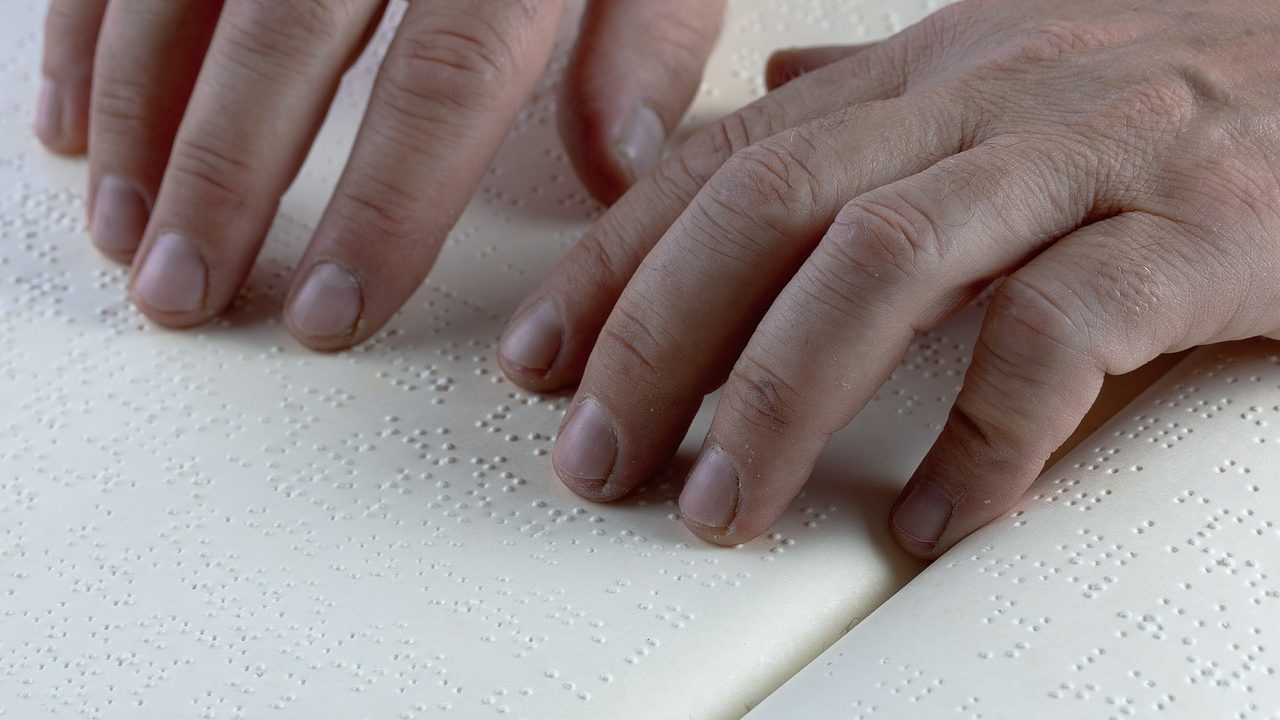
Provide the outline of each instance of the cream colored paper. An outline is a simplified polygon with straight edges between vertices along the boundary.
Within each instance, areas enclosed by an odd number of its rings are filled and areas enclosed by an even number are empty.
[[[567,31],[548,81],[540,85],[426,285],[388,329],[354,352],[314,355],[296,345],[277,320],[280,294],[346,154],[375,63],[364,59],[344,84],[317,149],[288,199],[244,296],[229,317],[195,332],[166,332],[143,321],[124,299],[125,272],[94,254],[82,229],[84,164],[53,159],[38,148],[27,128],[36,92],[42,2],[7,0],[0,34],[0,360],[0,718],[731,718],[742,714],[901,586],[919,567],[892,547],[884,527],[888,504],[937,431],[959,383],[980,308],[916,342],[906,362],[852,428],[837,437],[810,487],[769,535],[737,549],[712,548],[692,538],[676,516],[677,477],[614,506],[592,505],[567,492],[550,471],[549,455],[565,399],[531,397],[500,378],[493,359],[506,316],[598,212],[569,169],[553,129],[554,78],[567,48]],[[768,48],[882,36],[930,9],[882,2],[737,0],[694,113],[694,123],[717,117],[758,94]],[[684,451],[696,449],[705,416]]]
[[[1280,342],[1258,340],[1237,345],[1199,349],[1040,479],[1018,509],[960,543],[749,715],[749,720],[949,717],[964,718],[1280,718],[1280,685],[1275,648],[1280,637],[1280,483]]]

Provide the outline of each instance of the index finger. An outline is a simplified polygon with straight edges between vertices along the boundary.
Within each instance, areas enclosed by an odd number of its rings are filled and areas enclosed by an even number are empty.
[[[286,321],[297,339],[316,349],[340,349],[358,343],[377,331],[420,285],[435,260],[446,235],[466,205],[549,58],[565,0],[532,3],[519,0],[440,0],[410,5],[385,60],[351,158],[295,276],[286,307]]]

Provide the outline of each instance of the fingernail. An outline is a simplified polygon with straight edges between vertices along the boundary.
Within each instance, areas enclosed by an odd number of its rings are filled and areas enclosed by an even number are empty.
[[[295,329],[305,335],[317,338],[341,337],[350,335],[354,332],[363,309],[363,297],[360,283],[350,272],[335,263],[326,261],[315,264],[292,299],[287,310],[289,320]]]
[[[64,129],[64,100],[63,95],[49,80],[44,80],[41,87],[37,104],[37,111],[35,125],[37,136],[45,143],[49,145],[57,145],[62,142]]]
[[[621,126],[615,146],[618,161],[633,182],[646,175],[657,165],[666,139],[666,128],[660,116],[652,109],[646,106],[641,106],[634,111]]]
[[[737,472],[729,458],[719,446],[711,445],[703,451],[690,473],[679,499],[679,507],[683,516],[705,526],[720,528],[728,527],[734,519],[739,501],[740,485]]]
[[[588,398],[582,401],[560,435],[553,453],[553,463],[561,473],[591,489],[600,489],[610,475],[614,464],[617,450],[617,438],[611,422],[597,401]]]
[[[206,292],[207,274],[206,265],[198,249],[189,239],[174,233],[166,233],[158,236],[146,256],[134,282],[134,291],[141,300],[150,307],[163,312],[191,312],[201,309]]]
[[[500,353],[506,360],[526,370],[544,372],[552,365],[559,351],[562,340],[563,326],[558,312],[552,303],[545,298],[538,301],[516,319],[505,332],[500,345]]]
[[[96,245],[106,252],[119,255],[130,255],[137,249],[147,224],[149,210],[144,200],[131,183],[117,176],[106,176],[99,182],[91,225],[92,236]]]
[[[953,511],[953,507],[950,498],[933,484],[922,482],[914,482],[894,512],[892,522],[901,533],[921,543],[932,544],[937,542],[949,521]]]

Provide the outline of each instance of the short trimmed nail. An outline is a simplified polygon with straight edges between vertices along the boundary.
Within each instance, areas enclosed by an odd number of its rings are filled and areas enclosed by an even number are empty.
[[[292,299],[287,310],[290,321],[294,328],[303,334],[314,338],[341,337],[351,335],[355,330],[363,309],[363,297],[360,283],[349,271],[332,262],[320,262],[313,266],[303,283]]]
[[[626,171],[632,183],[648,174],[658,164],[666,138],[666,129],[663,120],[652,108],[641,106],[630,115],[620,128],[615,147],[618,161]]]
[[[35,130],[39,138],[47,144],[57,144],[63,141],[65,109],[65,99],[63,95],[51,81],[45,80],[41,87],[37,107]]]
[[[137,249],[147,224],[149,210],[142,197],[130,182],[115,176],[106,176],[99,182],[91,225],[92,237],[97,246],[107,252],[120,255],[130,255]]]
[[[197,247],[185,237],[172,233],[165,233],[158,236],[146,256],[134,282],[134,291],[142,301],[152,308],[164,312],[192,312],[201,309],[206,292],[207,278],[207,267]]]
[[[508,361],[529,370],[544,372],[551,367],[558,353],[562,342],[563,326],[560,316],[553,304],[545,298],[538,301],[514,321],[504,334],[500,346],[500,353]]]
[[[901,533],[916,541],[926,544],[936,543],[947,525],[953,512],[953,508],[950,498],[935,486],[929,483],[917,482],[912,484],[910,489],[894,512],[892,522]]]
[[[737,514],[740,492],[739,477],[731,461],[720,447],[713,445],[703,451],[690,473],[679,499],[679,507],[683,516],[702,525],[719,528],[729,527]]]
[[[617,452],[617,438],[611,422],[597,401],[589,398],[582,401],[559,437],[553,455],[554,465],[565,475],[595,489],[603,485],[612,472]]]

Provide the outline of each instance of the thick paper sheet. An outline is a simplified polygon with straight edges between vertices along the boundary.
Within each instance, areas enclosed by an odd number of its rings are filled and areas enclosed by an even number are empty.
[[[0,31],[0,425],[0,718],[312,717],[721,718],[738,717],[883,601],[919,569],[888,541],[884,517],[892,498],[935,435],[958,386],[981,308],[918,340],[909,357],[854,426],[837,437],[809,486],[770,535],[736,549],[713,548],[692,538],[676,516],[677,475],[618,505],[596,506],[571,495],[553,476],[548,458],[565,399],[533,397],[502,380],[493,359],[506,316],[599,211],[573,177],[553,130],[554,79],[569,45],[566,30],[550,78],[540,85],[426,285],[387,329],[361,348],[339,355],[314,355],[294,343],[277,320],[280,295],[345,157],[376,62],[366,57],[345,82],[317,149],[289,197],[242,300],[226,319],[192,332],[167,332],[145,322],[124,299],[125,271],[95,255],[82,228],[84,164],[54,159],[38,148],[28,129],[36,91],[42,1],[6,0]],[[768,48],[881,36],[926,13],[930,5],[838,0],[737,0],[693,117],[694,124],[726,113],[762,91],[760,76]],[[684,449],[685,462],[700,441],[705,415]]]
[[[1260,340],[1198,350],[1041,478],[1017,510],[961,542],[749,715],[749,720],[919,718],[1257,718],[1280,718],[1280,685],[1275,648],[1280,637],[1280,483],[1280,342]]]

